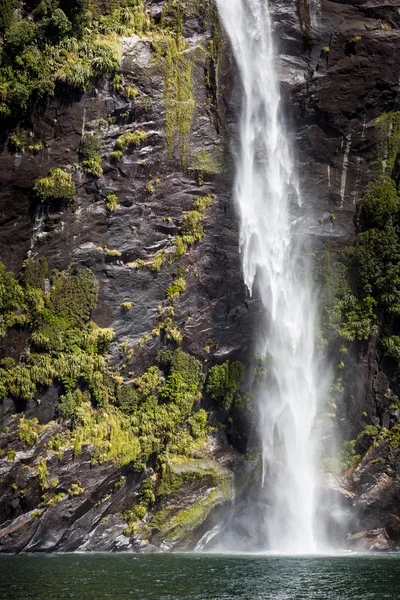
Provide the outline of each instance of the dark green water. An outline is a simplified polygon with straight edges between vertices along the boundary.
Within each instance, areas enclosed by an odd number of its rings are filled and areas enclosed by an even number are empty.
[[[400,554],[332,557],[294,557],[193,555],[154,555],[150,556],[118,555],[84,555],[6,556],[0,557],[0,600],[62,600],[66,599],[85,600],[232,600],[236,599],[253,600],[347,600],[356,599],[369,600],[400,599]]]

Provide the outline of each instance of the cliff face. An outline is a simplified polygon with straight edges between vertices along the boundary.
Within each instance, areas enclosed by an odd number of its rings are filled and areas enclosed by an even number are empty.
[[[176,3],[149,1],[144,6],[150,28],[120,37],[122,60],[118,77],[100,77],[85,94],[66,88],[37,104],[25,126],[25,146],[16,151],[5,136],[0,159],[1,262],[18,276],[25,260],[46,257],[50,270],[90,268],[98,283],[98,301],[90,316],[97,325],[115,332],[105,361],[113,387],[110,409],[92,400],[92,410],[112,425],[114,406],[123,406],[119,389],[131,386],[139,396],[145,383],[136,380],[157,363],[157,353],[164,347],[173,352],[178,347],[199,361],[205,375],[214,364],[244,364],[247,374],[240,388],[242,395],[252,387],[252,340],[259,316],[258,300],[246,296],[238,251],[238,225],[232,198],[232,158],[237,138],[237,121],[241,95],[236,69],[212,3],[181,2],[177,29]],[[205,408],[212,430],[201,431],[203,443],[183,452],[170,450],[176,438],[148,452],[146,464],[135,467],[120,449],[114,461],[101,446],[102,460],[95,459],[100,430],[86,431],[79,453],[68,432],[80,426],[76,416],[60,418],[59,402],[67,390],[55,374],[53,383],[39,383],[30,399],[7,393],[0,406],[0,549],[4,551],[103,550],[192,548],[220,517],[231,497],[233,472],[244,490],[256,466],[244,453],[256,449],[256,411],[218,393],[199,376],[193,407],[175,430],[188,428],[196,442],[192,416]],[[297,225],[309,232],[313,248],[323,253],[326,240],[333,254],[354,243],[356,202],[364,195],[368,182],[379,176],[377,164],[389,132],[382,132],[379,116],[395,112],[399,90],[400,18],[397,2],[318,2],[279,0],[271,5],[278,47],[282,95],[308,217]],[[335,425],[345,439],[354,439],[367,424],[391,427],[397,424],[398,383],[397,368],[392,359],[384,358],[376,332],[366,340],[351,342],[343,371],[343,394],[338,397]],[[386,527],[395,540],[398,497],[396,478],[397,452],[386,438],[373,450],[368,434],[359,453],[368,453],[347,477],[360,521],[352,524],[352,532]],[[73,202],[40,202],[33,191],[36,182],[57,167],[71,174],[77,190]],[[23,365],[36,350],[31,325],[13,324],[0,343],[1,358],[10,357]],[[83,164],[88,135],[99,138],[102,173],[91,174]],[[161,407],[167,394],[160,382],[156,392]],[[113,448],[112,432],[100,439]],[[160,375],[167,379],[176,368],[173,364]],[[43,293],[50,292],[50,280],[45,279]],[[329,345],[336,361],[336,342]]]

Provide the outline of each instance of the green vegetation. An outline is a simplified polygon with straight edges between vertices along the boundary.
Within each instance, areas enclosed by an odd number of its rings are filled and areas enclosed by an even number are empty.
[[[400,153],[400,111],[385,113],[379,118],[379,132],[382,139],[382,144],[381,157],[384,173],[392,174],[395,166],[397,157]]]
[[[102,159],[101,152],[103,144],[99,135],[92,133],[85,133],[82,139],[80,149],[80,154],[82,158],[81,165],[85,172],[97,178],[101,176],[103,172],[101,164]]]
[[[360,460],[361,456],[355,453],[355,448],[356,440],[352,440],[344,443],[342,448],[336,457],[326,457],[323,459],[324,467],[324,471],[336,474],[340,474],[355,465]]]
[[[60,493],[53,494],[45,503],[45,507],[50,507],[61,502],[67,498],[67,494],[66,494],[62,492],[58,492]]]
[[[94,323],[89,321],[91,311],[96,305],[97,285],[93,275],[88,269],[74,270],[70,268],[62,272],[55,270],[51,278],[51,290],[44,293],[42,285],[47,272],[47,264],[42,260],[38,262],[27,261],[19,282],[0,265],[0,291],[2,336],[8,327],[23,327],[28,330],[30,338],[30,351],[26,353],[24,362],[16,363],[12,358],[4,358],[0,363],[0,398],[10,395],[23,400],[28,400],[34,397],[38,386],[49,386],[54,380],[61,384],[67,395],[79,385],[88,390],[93,401],[101,404],[109,395],[105,364],[103,356],[113,336],[112,331],[98,328]],[[23,435],[29,438],[33,433],[33,428],[22,421]]]
[[[32,446],[38,441],[39,433],[41,428],[37,418],[30,420],[26,419],[25,416],[22,416],[19,422],[18,429],[19,427],[18,437],[20,441],[24,441],[27,446]]]
[[[17,131],[12,133],[9,137],[8,142],[8,150],[13,153],[20,153],[24,152],[24,150],[26,143],[26,134],[18,129]]]
[[[7,455],[7,459],[10,461],[14,461],[16,457],[16,451],[14,450],[8,450]]]
[[[138,146],[147,139],[147,133],[142,130],[137,130],[134,132],[127,132],[117,138],[115,146],[116,151],[123,152],[131,146]]]
[[[167,299],[173,302],[186,290],[186,281],[184,276],[187,270],[181,268],[175,273],[173,283],[168,288],[166,293]]]
[[[76,189],[75,184],[72,179],[72,175],[59,168],[53,168],[47,177],[37,179],[34,184],[33,190],[37,198],[42,202],[54,200],[64,200],[71,201],[75,199],[76,193]]]
[[[88,4],[74,0],[70,3],[50,2],[29,3],[24,5],[24,10],[17,13],[12,0],[3,0],[0,4],[0,32],[3,36],[0,64],[0,118],[10,124],[15,123],[22,119],[45,97],[54,95],[56,91],[66,87],[80,91],[84,91],[94,85],[97,79],[114,75],[120,69],[121,53],[118,35],[140,34],[149,27],[149,20],[145,13],[143,0],[124,0],[117,6],[108,2],[101,6],[97,3]],[[127,87],[126,94],[131,98],[134,93]],[[108,14],[101,14],[102,10],[109,10]]]
[[[195,53],[188,48],[182,34],[176,37],[167,37],[166,42],[164,85],[165,113],[165,136],[168,151],[170,155],[176,150],[181,154],[183,164],[186,164],[186,159],[189,146],[189,139],[195,108],[195,102],[193,96],[192,71],[195,59]]]
[[[134,304],[133,302],[126,301],[121,304],[121,308],[126,312],[130,311],[133,308]]]
[[[362,37],[360,36],[354,36],[356,37],[349,38],[345,43],[345,54],[348,55],[355,55],[356,53],[356,48],[357,44],[361,41]]]
[[[39,462],[36,466],[36,470],[37,472],[40,485],[43,490],[47,488],[48,486],[47,480],[49,473],[47,465],[45,460],[42,456]]]
[[[114,162],[118,162],[123,156],[123,152],[120,150],[116,150],[111,153],[111,160]]]
[[[214,196],[211,194],[206,196],[198,198],[194,202],[191,210],[184,215],[180,234],[175,237],[175,252],[173,258],[176,259],[185,254],[188,248],[192,246],[203,238],[204,234],[203,223],[205,211],[210,204]]]
[[[144,518],[150,505],[154,504],[155,500],[154,487],[155,481],[151,478],[147,478],[142,483],[138,495],[139,501],[131,511],[125,511],[122,516],[127,522],[127,527],[124,531],[124,534],[128,537],[134,534],[137,522]]]
[[[149,527],[156,530],[154,540],[158,543],[165,540],[174,541],[186,539],[204,520],[216,504],[230,500],[232,493],[232,483],[228,473],[210,461],[196,460],[181,460],[177,458],[164,466],[161,482],[157,491],[157,498],[156,511],[153,515]],[[182,510],[181,505],[185,505],[185,500],[182,496],[183,491],[189,487],[196,490],[197,501],[189,507]]]
[[[210,370],[206,388],[212,399],[216,401],[221,409],[225,410],[231,407],[235,395],[244,378],[244,365],[239,361],[231,362],[227,360],[224,364],[214,366]]]
[[[329,352],[337,357],[337,378],[330,392],[329,404],[333,410],[328,416],[335,417],[337,401],[343,393],[342,372],[346,365],[346,355],[352,343],[357,340],[366,340],[375,335],[382,353],[400,364],[400,337],[398,333],[400,320],[400,196],[395,179],[399,150],[397,114],[383,115],[378,124],[380,134],[385,131],[386,138],[380,158],[382,165],[377,178],[369,184],[365,194],[357,206],[355,222],[358,231],[354,246],[337,252],[331,243],[323,253],[317,256],[316,267],[316,279],[320,286],[321,293],[320,297],[321,303],[320,342]],[[337,472],[359,459],[349,446],[344,448],[342,455],[335,459]],[[373,427],[370,432],[367,427],[360,435],[366,434],[375,436],[379,433]],[[386,437],[395,443],[395,437],[391,438]]]
[[[193,153],[192,153],[190,161],[190,170],[196,171],[199,173],[210,175],[215,175],[223,173],[223,162],[222,157],[215,158],[210,154],[206,151],[198,151]]]
[[[108,194],[105,201],[107,210],[110,213],[115,211],[118,206],[118,196],[115,194]]]

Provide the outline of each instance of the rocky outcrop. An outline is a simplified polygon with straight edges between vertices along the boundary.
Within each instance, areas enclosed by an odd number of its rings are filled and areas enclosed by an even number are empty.
[[[174,238],[197,197],[214,194],[204,220],[205,237],[187,251],[187,290],[176,300],[174,320],[183,336],[182,347],[203,361],[220,361],[232,358],[250,362],[253,336],[259,309],[257,297],[249,299],[243,284],[238,246],[238,225],[232,197],[231,152],[235,153],[240,88],[227,43],[223,41],[213,20],[199,9],[184,16],[184,35],[192,63],[194,113],[187,140],[177,128],[171,140],[166,133],[168,122],[165,69],[149,35],[122,38],[122,80],[137,91],[129,99],[107,79],[85,94],[61,93],[43,102],[31,120],[31,143],[46,142],[40,153],[10,153],[4,141],[0,158],[1,185],[0,196],[0,260],[17,273],[26,257],[46,256],[51,268],[65,268],[71,260],[93,271],[100,286],[98,307],[92,316],[100,326],[113,328],[115,334],[110,365],[120,368],[124,381],[141,374],[153,362],[160,347],[159,338],[151,336],[177,266],[166,261],[160,270],[150,268],[160,251],[170,258],[174,250]],[[278,48],[283,105],[293,145],[307,217],[299,219],[297,226],[309,232],[314,250],[328,240],[340,247],[353,243],[355,204],[374,175],[381,144],[378,115],[397,109],[399,89],[399,13],[396,1],[298,2],[279,0],[271,6]],[[148,514],[134,536],[124,535],[126,521],[120,516],[137,504],[144,475],[111,463],[91,465],[89,447],[76,458],[69,449],[61,458],[50,452],[48,482],[58,480],[52,491],[55,502],[43,501],[37,466],[49,440],[63,425],[56,422],[59,391],[52,386],[26,405],[7,398],[0,407],[1,480],[0,547],[1,551],[47,551],[193,548],[214,524],[212,512],[230,502],[232,469],[237,472],[236,481],[254,486],[251,473],[227,440],[244,454],[253,444],[257,418],[249,412],[213,413],[212,422],[224,421],[226,429],[208,449],[206,463],[191,467],[191,480],[164,497],[166,514]],[[339,428],[346,439],[354,437],[367,423],[394,426],[399,418],[388,409],[400,392],[395,366],[382,359],[375,339],[355,347],[345,374],[345,393],[338,411]],[[385,528],[389,536],[397,536],[397,500],[396,455],[380,445],[372,456],[370,449],[347,482],[361,519],[351,532]],[[38,205],[31,194],[35,178],[46,176],[52,167],[68,168],[77,184],[77,200],[70,205]],[[101,136],[103,175],[95,179],[78,168],[83,134],[95,131]],[[48,426],[30,448],[18,439],[17,422],[22,412]],[[118,136],[138,130],[147,133],[142,145],[131,147],[118,162],[112,156]],[[22,332],[5,336],[0,351],[19,359],[28,340]],[[242,489],[239,483],[239,523],[249,540],[254,540],[258,532],[246,530],[250,508],[240,503]],[[148,0],[146,10],[159,20],[162,3]],[[111,213],[104,202],[108,194],[118,195],[118,207]],[[213,35],[219,54],[211,64],[209,43]],[[125,343],[136,351],[127,358],[121,348]],[[176,506],[189,515],[182,526]],[[133,303],[129,312],[120,307],[126,302]],[[214,408],[206,396],[202,405]],[[249,462],[254,477],[257,466]]]

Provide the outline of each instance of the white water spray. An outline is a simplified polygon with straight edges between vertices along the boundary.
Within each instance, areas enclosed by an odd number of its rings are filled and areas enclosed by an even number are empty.
[[[261,343],[263,355],[272,357],[272,384],[260,394],[261,429],[263,446],[263,487],[273,510],[268,520],[266,542],[270,551],[294,553],[312,553],[318,550],[316,519],[316,491],[318,486],[317,439],[314,427],[319,389],[314,353],[315,303],[310,274],[301,251],[302,237],[294,232],[294,221],[291,216],[291,203],[301,206],[289,145],[280,113],[280,95],[275,62],[268,0],[217,0],[220,16],[230,39],[243,84],[243,105],[240,123],[240,151],[236,164],[235,194],[240,218],[240,241],[245,282],[250,292],[257,286],[266,314],[269,329],[263,333]]]

